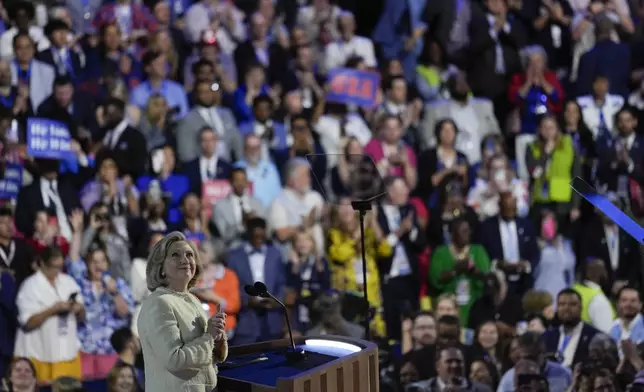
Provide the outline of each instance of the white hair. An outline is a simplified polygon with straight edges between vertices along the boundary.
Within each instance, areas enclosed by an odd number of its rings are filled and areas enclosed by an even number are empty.
[[[531,45],[524,48],[520,51],[520,56],[522,65],[524,69],[528,66],[529,60],[531,56],[536,55],[540,55],[544,59],[544,63],[548,63],[548,58],[547,53],[543,47],[539,45]]]

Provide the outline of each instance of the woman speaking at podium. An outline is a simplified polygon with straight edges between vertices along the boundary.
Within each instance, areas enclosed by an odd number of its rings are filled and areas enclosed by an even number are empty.
[[[202,267],[198,252],[192,243],[180,232],[172,232],[164,237],[152,250],[147,263],[146,272],[147,285],[151,293],[143,302],[137,324],[144,357],[145,366],[146,392],[211,392],[216,385],[217,379],[215,364],[226,359],[228,351],[225,328],[226,314],[218,312],[209,320],[199,300],[188,291],[197,283],[202,271]]]

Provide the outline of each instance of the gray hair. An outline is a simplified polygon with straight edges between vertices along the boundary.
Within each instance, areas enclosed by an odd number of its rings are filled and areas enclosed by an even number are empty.
[[[528,65],[530,57],[534,55],[540,55],[543,59],[547,65],[548,59],[547,53],[543,47],[539,45],[531,45],[524,48],[520,51],[520,55],[522,66],[525,69]]]
[[[296,157],[289,160],[286,167],[285,176],[287,182],[289,181],[296,171],[298,169],[301,167],[306,167],[307,169],[311,168],[309,162],[304,158]]]
[[[184,234],[178,231],[174,231],[164,236],[152,249],[149,254],[146,269],[146,281],[148,289],[152,292],[158,288],[167,286],[165,274],[163,270],[165,261],[168,255],[168,251],[171,245],[180,242],[186,242],[192,249],[195,258],[196,270],[193,277],[188,284],[188,288],[194,287],[200,278],[202,273],[203,268],[198,251],[193,243],[186,238]]]

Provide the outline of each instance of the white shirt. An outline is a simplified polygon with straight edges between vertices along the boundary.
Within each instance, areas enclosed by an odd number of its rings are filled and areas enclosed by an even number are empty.
[[[621,332],[620,340],[629,340],[634,326],[638,323],[641,322],[642,316],[642,315],[638,313],[636,317],[631,320],[631,322],[627,324],[624,324],[623,320],[620,318],[614,321],[619,324],[621,327]],[[635,344],[639,344],[641,342],[634,342]]]
[[[599,107],[591,95],[587,95],[577,98],[577,102],[580,106],[583,119],[589,128],[595,139],[598,135],[600,130],[601,118],[600,114],[603,114],[604,123],[610,133],[614,127],[614,117],[624,104],[624,99],[620,96],[607,94],[603,106]]]
[[[557,351],[563,355],[563,360],[562,364],[568,368],[571,368],[573,363],[574,358],[579,342],[581,334],[583,327],[583,322],[580,322],[573,330],[571,334],[568,342],[564,348],[564,343],[566,339],[566,334],[565,334],[563,326],[559,327],[560,334],[559,343],[558,341]]]
[[[48,208],[53,205],[55,209],[61,236],[63,236],[66,240],[71,241],[73,232],[71,225],[58,191],[58,184],[56,179],[51,180],[51,181],[41,176],[40,181],[41,194],[44,207]]]
[[[202,182],[206,182],[212,180],[217,174],[217,162],[218,160],[217,155],[213,155],[213,156],[209,158],[202,156],[199,162]],[[209,175],[213,176],[213,178],[209,178]]]
[[[73,360],[79,352],[81,346],[78,338],[76,317],[71,313],[64,317],[54,316],[49,318],[38,328],[28,333],[19,328],[17,333],[15,355],[33,358],[42,362],[52,363]],[[67,301],[72,293],[78,293],[75,300],[82,305],[83,301],[80,288],[74,279],[69,275],[62,273],[58,275],[53,286],[41,271],[38,271],[24,281],[18,293],[16,302],[19,314],[18,319],[21,325],[25,325],[31,317],[53,306],[56,302]]]
[[[499,219],[499,227],[501,240],[503,248],[503,253],[505,261],[515,264],[520,260],[520,250],[516,223],[514,220],[508,221],[504,221],[503,219]]]
[[[232,193],[230,195],[232,204],[233,212],[236,221],[239,227],[238,227],[240,232],[244,232],[244,227],[243,216],[244,212],[248,213],[252,211],[250,205],[247,194],[240,197]]]
[[[248,255],[250,268],[252,276],[254,282],[264,282],[265,268],[266,251],[266,247],[262,245],[261,252],[255,252],[251,246],[247,244],[246,247],[246,251]]]
[[[127,121],[123,119],[117,126],[117,127],[110,131],[106,134],[103,140],[103,144],[110,149],[113,150],[115,149],[117,145],[119,140],[126,129],[128,125]]]
[[[302,224],[302,217],[307,216],[313,208],[315,208],[319,219],[324,203],[323,197],[317,192],[313,190],[309,190],[302,198],[293,190],[289,188],[285,188],[277,197],[270,208],[267,221],[270,226],[270,231],[293,226],[298,226]],[[319,255],[323,255],[325,250],[324,241],[325,237],[320,224],[316,222],[312,229],[313,235]]]
[[[377,63],[375,55],[374,46],[372,42],[369,38],[358,36],[354,36],[348,41],[340,40],[329,43],[325,49],[325,67],[327,72],[335,68],[339,68],[343,67],[348,59],[353,56],[361,57],[364,61],[366,66],[372,68],[376,67]]]
[[[602,291],[592,299],[589,305],[588,310],[591,325],[603,332],[607,334],[609,333],[613,323],[613,309],[608,299]],[[602,289],[599,285],[589,281],[585,281],[584,283],[587,287],[595,289]]]
[[[604,225],[604,231],[606,240],[606,244],[608,251],[610,259],[610,263],[613,271],[617,270],[619,263],[619,247],[620,243],[619,234],[619,228],[616,226],[610,226]]]
[[[383,210],[386,216],[389,228],[391,234],[387,237],[387,241],[393,249],[394,251],[392,263],[389,273],[389,278],[411,275],[411,266],[405,249],[402,243],[400,243],[399,239],[393,232],[399,229],[401,220],[405,218],[400,215],[400,211],[397,206],[389,205],[384,205]],[[415,226],[410,233],[410,239],[414,240],[418,234],[418,230]]]

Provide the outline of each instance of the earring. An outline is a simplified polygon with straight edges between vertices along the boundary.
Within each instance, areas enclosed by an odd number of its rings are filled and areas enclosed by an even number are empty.
[[[160,276],[161,278],[165,278],[166,276],[165,272],[161,271]]]

